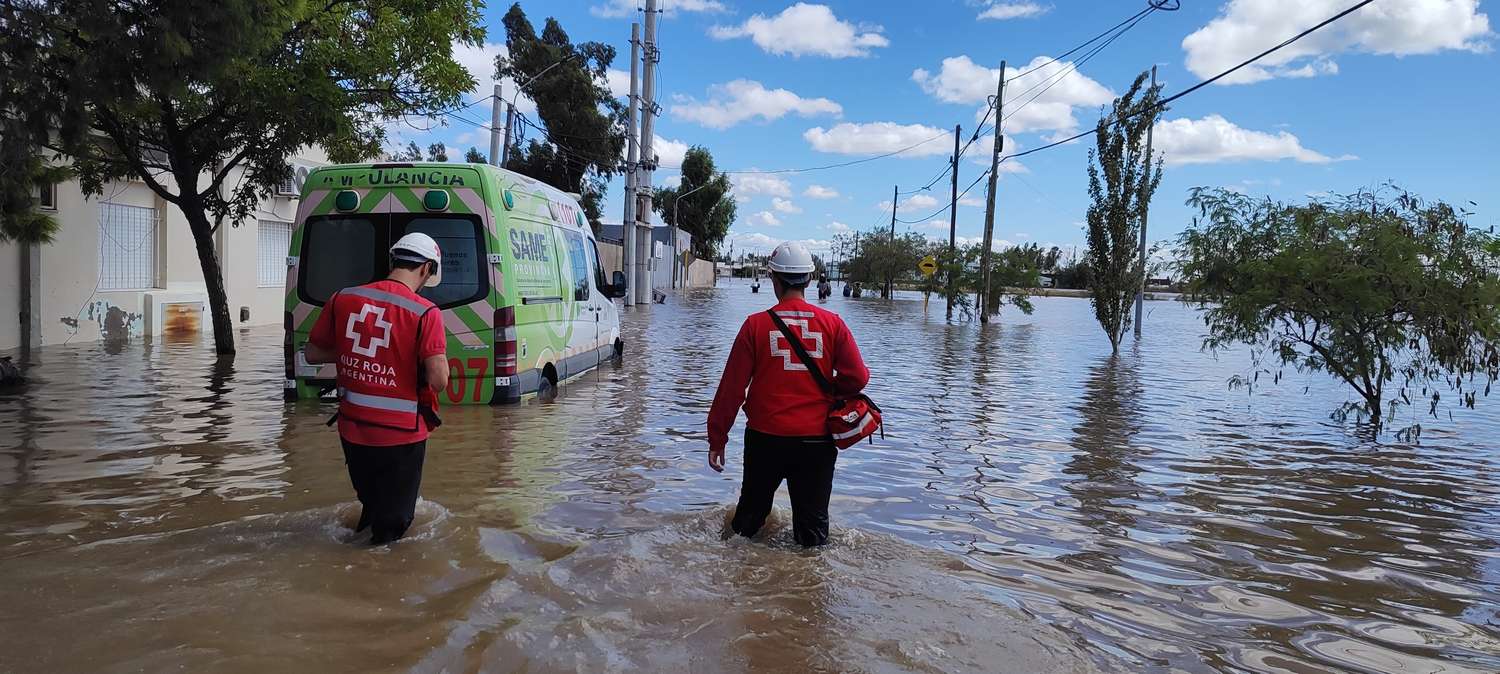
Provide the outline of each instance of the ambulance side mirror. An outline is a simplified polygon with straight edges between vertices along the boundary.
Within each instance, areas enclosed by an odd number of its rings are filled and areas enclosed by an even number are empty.
[[[623,271],[614,271],[612,277],[612,285],[603,292],[608,298],[623,298],[627,293],[628,286],[626,277]]]

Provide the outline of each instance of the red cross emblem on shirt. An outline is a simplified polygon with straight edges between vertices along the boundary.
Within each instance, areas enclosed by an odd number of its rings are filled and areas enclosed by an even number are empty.
[[[389,346],[391,323],[384,319],[385,308],[368,304],[364,304],[360,312],[350,314],[346,328],[346,336],[352,340],[352,352],[374,359],[380,348]]]

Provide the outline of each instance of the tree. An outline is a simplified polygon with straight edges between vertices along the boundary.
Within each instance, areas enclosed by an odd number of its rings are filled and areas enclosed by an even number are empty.
[[[578,193],[589,220],[596,223],[602,215],[603,194],[609,178],[619,170],[626,141],[626,109],[609,91],[606,75],[616,53],[613,46],[596,41],[573,45],[557,20],[548,17],[540,37],[518,4],[513,4],[503,19],[508,54],[496,58],[497,77],[511,77],[535,103],[542,125],[543,139],[533,138],[524,146],[514,141],[505,167],[543,181],[563,191]],[[533,124],[523,116],[519,116],[522,126]]]
[[[1185,280],[1185,299],[1201,307],[1209,333],[1204,346],[1213,349],[1240,343],[1251,346],[1257,373],[1231,383],[1253,386],[1263,359],[1301,371],[1328,372],[1353,388],[1363,401],[1344,406],[1334,414],[1342,419],[1350,410],[1368,418],[1378,430],[1386,409],[1424,399],[1435,415],[1443,389],[1453,390],[1462,406],[1473,407],[1480,389],[1486,394],[1500,371],[1500,238],[1466,225],[1466,213],[1389,187],[1379,192],[1362,191],[1326,202],[1286,205],[1221,189],[1194,188],[1188,201],[1201,215],[1178,239],[1178,268]]]
[[[390,156],[391,161],[398,162],[418,162],[423,161],[423,155],[419,146],[413,141],[409,141],[405,149],[397,152]]]
[[[432,162],[447,162],[448,158],[446,148],[443,143],[440,142],[429,145],[428,150],[427,161]]]
[[[1096,318],[1108,336],[1114,353],[1118,353],[1120,342],[1131,321],[1130,309],[1141,273],[1138,245],[1140,230],[1149,203],[1162,175],[1160,158],[1154,165],[1144,146],[1146,132],[1165,110],[1159,106],[1160,84],[1141,90],[1149,73],[1141,73],[1123,96],[1116,99],[1111,110],[1096,125],[1096,147],[1090,150],[1088,166],[1090,205],[1087,211],[1088,243],[1086,258],[1089,270],[1088,285]]]
[[[483,164],[488,163],[486,155],[480,152],[474,147],[471,146],[465,154],[464,162]]]
[[[210,4],[157,0],[7,0],[0,4],[0,81],[6,82],[3,117],[23,122],[6,124],[7,143],[23,143],[55,153],[72,167],[86,193],[100,194],[106,182],[130,177],[181,211],[193,236],[210,303],[216,350],[226,355],[234,353],[233,332],[214,234],[225,220],[240,222],[289,174],[288,157],[305,146],[322,145],[336,162],[378,155],[384,136],[382,121],[404,115],[429,113],[453,106],[475,83],[452,57],[453,43],[480,44],[478,0],[357,0],[308,3],[291,0],[221,0]],[[3,171],[0,180],[8,194],[16,181],[35,179],[24,172]],[[23,137],[9,138],[19,127]]]
[[[665,223],[672,226],[679,226],[693,236],[693,255],[699,259],[713,259],[736,215],[737,203],[731,193],[731,184],[726,174],[717,171],[710,151],[700,146],[693,146],[687,152],[682,164],[680,181],[677,187],[659,187],[654,192],[653,205]]]

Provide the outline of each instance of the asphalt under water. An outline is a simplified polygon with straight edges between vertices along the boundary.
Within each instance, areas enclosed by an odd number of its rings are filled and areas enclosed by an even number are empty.
[[[735,285],[671,297],[668,304],[624,313],[627,358],[564,387],[557,400],[505,407],[449,408],[430,445],[418,519],[409,540],[372,550],[348,529],[357,513],[326,404],[281,402],[281,333],[275,326],[241,331],[239,358],[219,365],[205,340],[45,348],[33,356],[28,387],[0,396],[0,671],[1052,671],[1479,672],[1500,670],[1500,412],[1493,401],[1437,419],[1403,413],[1396,424],[1424,423],[1420,444],[1369,440],[1328,413],[1351,396],[1333,380],[1294,375],[1248,392],[1224,384],[1249,368],[1246,353],[1202,354],[1197,314],[1173,302],[1150,303],[1146,337],[1113,359],[1084,299],[1040,299],[1032,317],[1009,310],[995,326],[949,325],[919,300],[830,299],[860,341],[873,372],[872,395],[886,410],[888,437],[841,454],[833,499],[834,543],[808,552],[790,543],[785,496],[761,540],[725,539],[723,527],[739,489],[738,437],[724,475],[705,468],[704,417],[738,323],[770,298]]]

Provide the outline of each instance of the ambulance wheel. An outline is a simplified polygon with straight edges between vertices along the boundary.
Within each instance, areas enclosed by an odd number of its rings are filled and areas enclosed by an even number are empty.
[[[556,368],[551,364],[547,364],[544,368],[540,382],[539,382],[537,394],[538,400],[549,402],[556,399],[558,391]]]

